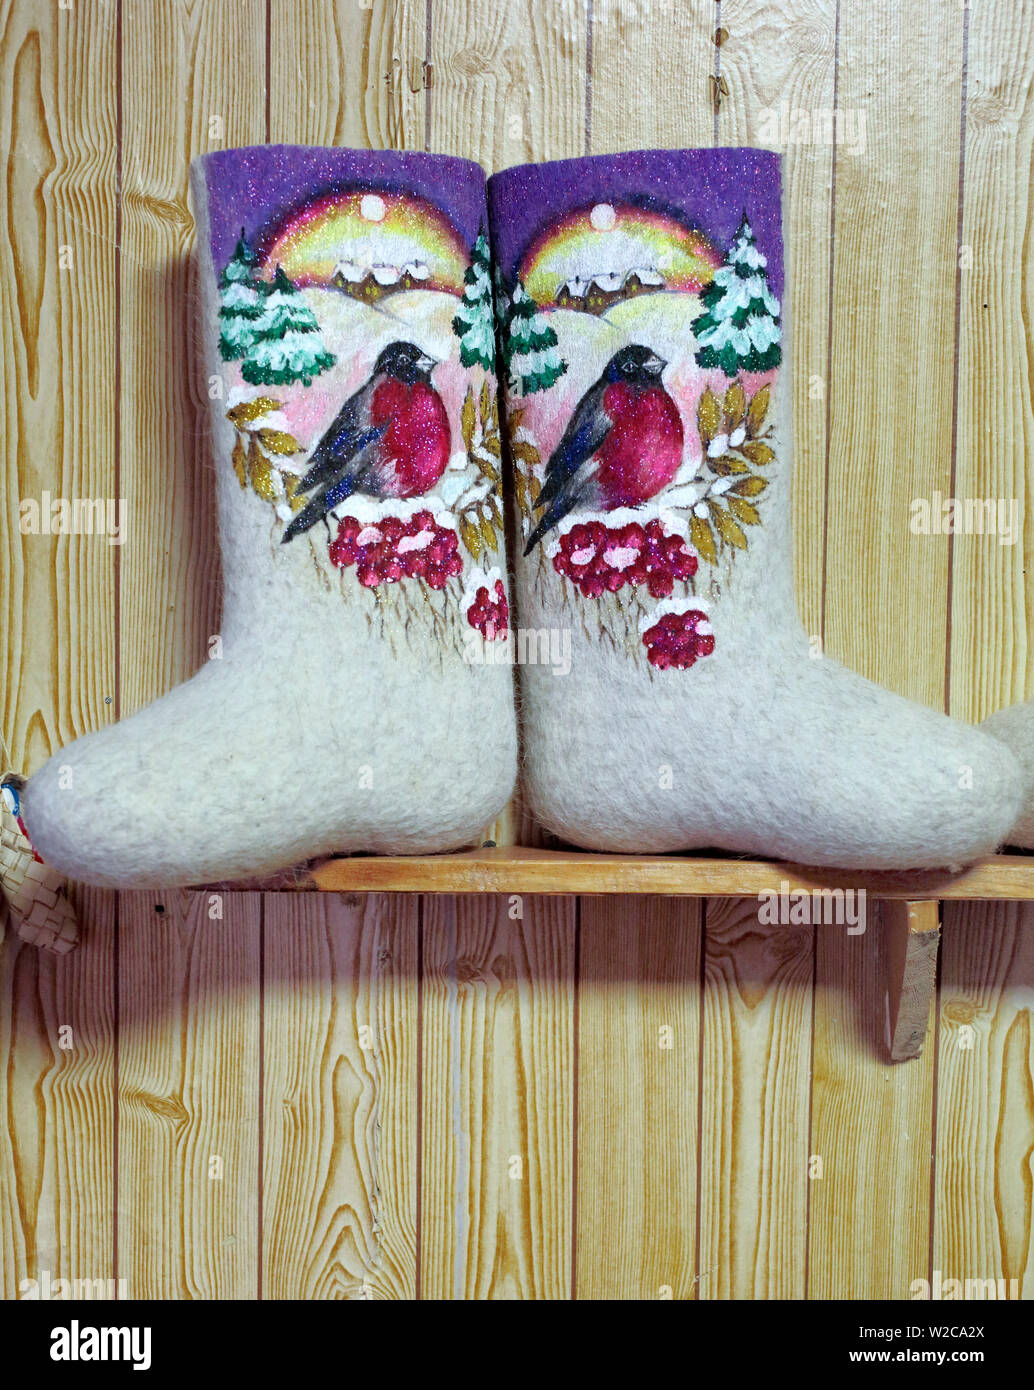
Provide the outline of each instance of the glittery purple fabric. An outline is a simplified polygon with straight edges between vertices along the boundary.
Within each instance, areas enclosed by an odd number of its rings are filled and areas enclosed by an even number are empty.
[[[444,209],[468,245],[474,241],[485,215],[485,175],[480,166],[465,159],[411,152],[377,151],[280,145],[263,145],[214,152],[202,158],[209,197],[211,250],[215,267],[222,267],[231,256],[242,226],[250,243],[261,251],[266,238],[274,233],[283,218],[307,200],[344,189],[415,194]]]
[[[650,150],[517,166],[492,176],[487,183],[494,257],[507,277],[535,238],[570,211],[602,202],[624,202],[674,216],[698,229],[721,247],[730,243],[744,214],[748,217],[761,252],[766,256],[769,282],[777,297],[783,291],[783,262],[780,214],[781,177],[778,153],[750,148],[707,148],[687,150]]]

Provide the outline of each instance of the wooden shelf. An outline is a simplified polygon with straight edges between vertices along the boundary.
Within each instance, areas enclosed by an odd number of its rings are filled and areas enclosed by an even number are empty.
[[[935,870],[882,873],[814,868],[778,861],[685,855],[633,856],[509,847],[477,850],[440,856],[354,857],[331,859],[314,866],[298,885],[333,892],[406,892],[459,894],[480,892],[546,894],[655,894],[685,896],[752,896],[764,892],[828,889],[864,889],[872,899],[923,901],[970,899],[1034,900],[1034,855],[991,855],[958,872]]]
[[[437,856],[358,856],[335,858],[290,870],[262,882],[209,885],[205,888],[352,892],[545,894],[549,895],[644,894],[695,897],[754,897],[761,893],[862,889],[877,909],[873,918],[882,932],[886,967],[887,1049],[891,1061],[903,1061],[920,1056],[933,1008],[942,900],[1034,900],[1034,856],[1020,853],[989,856],[957,872],[934,870],[884,873],[817,868],[779,861],[697,855],[632,856],[500,846]]]

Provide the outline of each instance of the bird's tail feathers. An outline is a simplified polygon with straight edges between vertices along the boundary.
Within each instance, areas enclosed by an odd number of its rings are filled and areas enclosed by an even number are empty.
[[[529,555],[533,549],[563,517],[570,508],[560,505],[554,504],[540,519],[530,534],[523,553],[525,557]]]
[[[321,519],[329,510],[325,504],[325,499],[322,494],[310,500],[291,520],[287,526],[281,539],[281,544],[285,544],[292,540],[298,535],[307,531]]]

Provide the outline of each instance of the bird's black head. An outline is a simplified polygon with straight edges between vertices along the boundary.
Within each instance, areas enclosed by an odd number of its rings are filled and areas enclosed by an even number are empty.
[[[613,356],[604,371],[604,378],[610,382],[623,382],[644,387],[658,384],[667,362],[649,347],[633,344],[623,348]]]
[[[438,362],[415,344],[403,341],[394,341],[382,350],[375,365],[374,374],[387,374],[407,385],[412,385],[420,381],[428,381],[433,368]]]

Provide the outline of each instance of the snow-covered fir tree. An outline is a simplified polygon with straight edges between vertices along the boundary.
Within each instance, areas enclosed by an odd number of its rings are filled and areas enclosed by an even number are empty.
[[[739,371],[764,372],[780,364],[780,304],[770,290],[765,269],[768,261],[757,248],[751,227],[745,215],[724,262],[700,297],[706,311],[694,320],[692,327],[699,346],[695,359],[701,367],[720,367],[727,377],[735,377]]]
[[[503,356],[511,390],[516,394],[527,395],[550,388],[566,371],[568,367],[559,354],[557,334],[518,278],[514,285],[502,334]]]
[[[282,385],[301,381],[305,386],[335,362],[335,356],[327,350],[321,338],[317,319],[279,265],[264,300],[262,317],[254,324],[252,342],[241,368],[243,379],[254,385]]]
[[[453,331],[460,339],[460,360],[464,367],[479,365],[488,370],[494,369],[495,353],[495,333],[492,300],[491,272],[488,242],[484,232],[480,232],[473,248],[470,265],[464,275],[464,289],[461,307],[452,322]]]
[[[230,361],[244,357],[254,341],[256,325],[262,316],[264,304],[265,287],[254,274],[258,256],[246,243],[243,228],[233,255],[220,276],[220,332],[219,349],[223,360]]]

